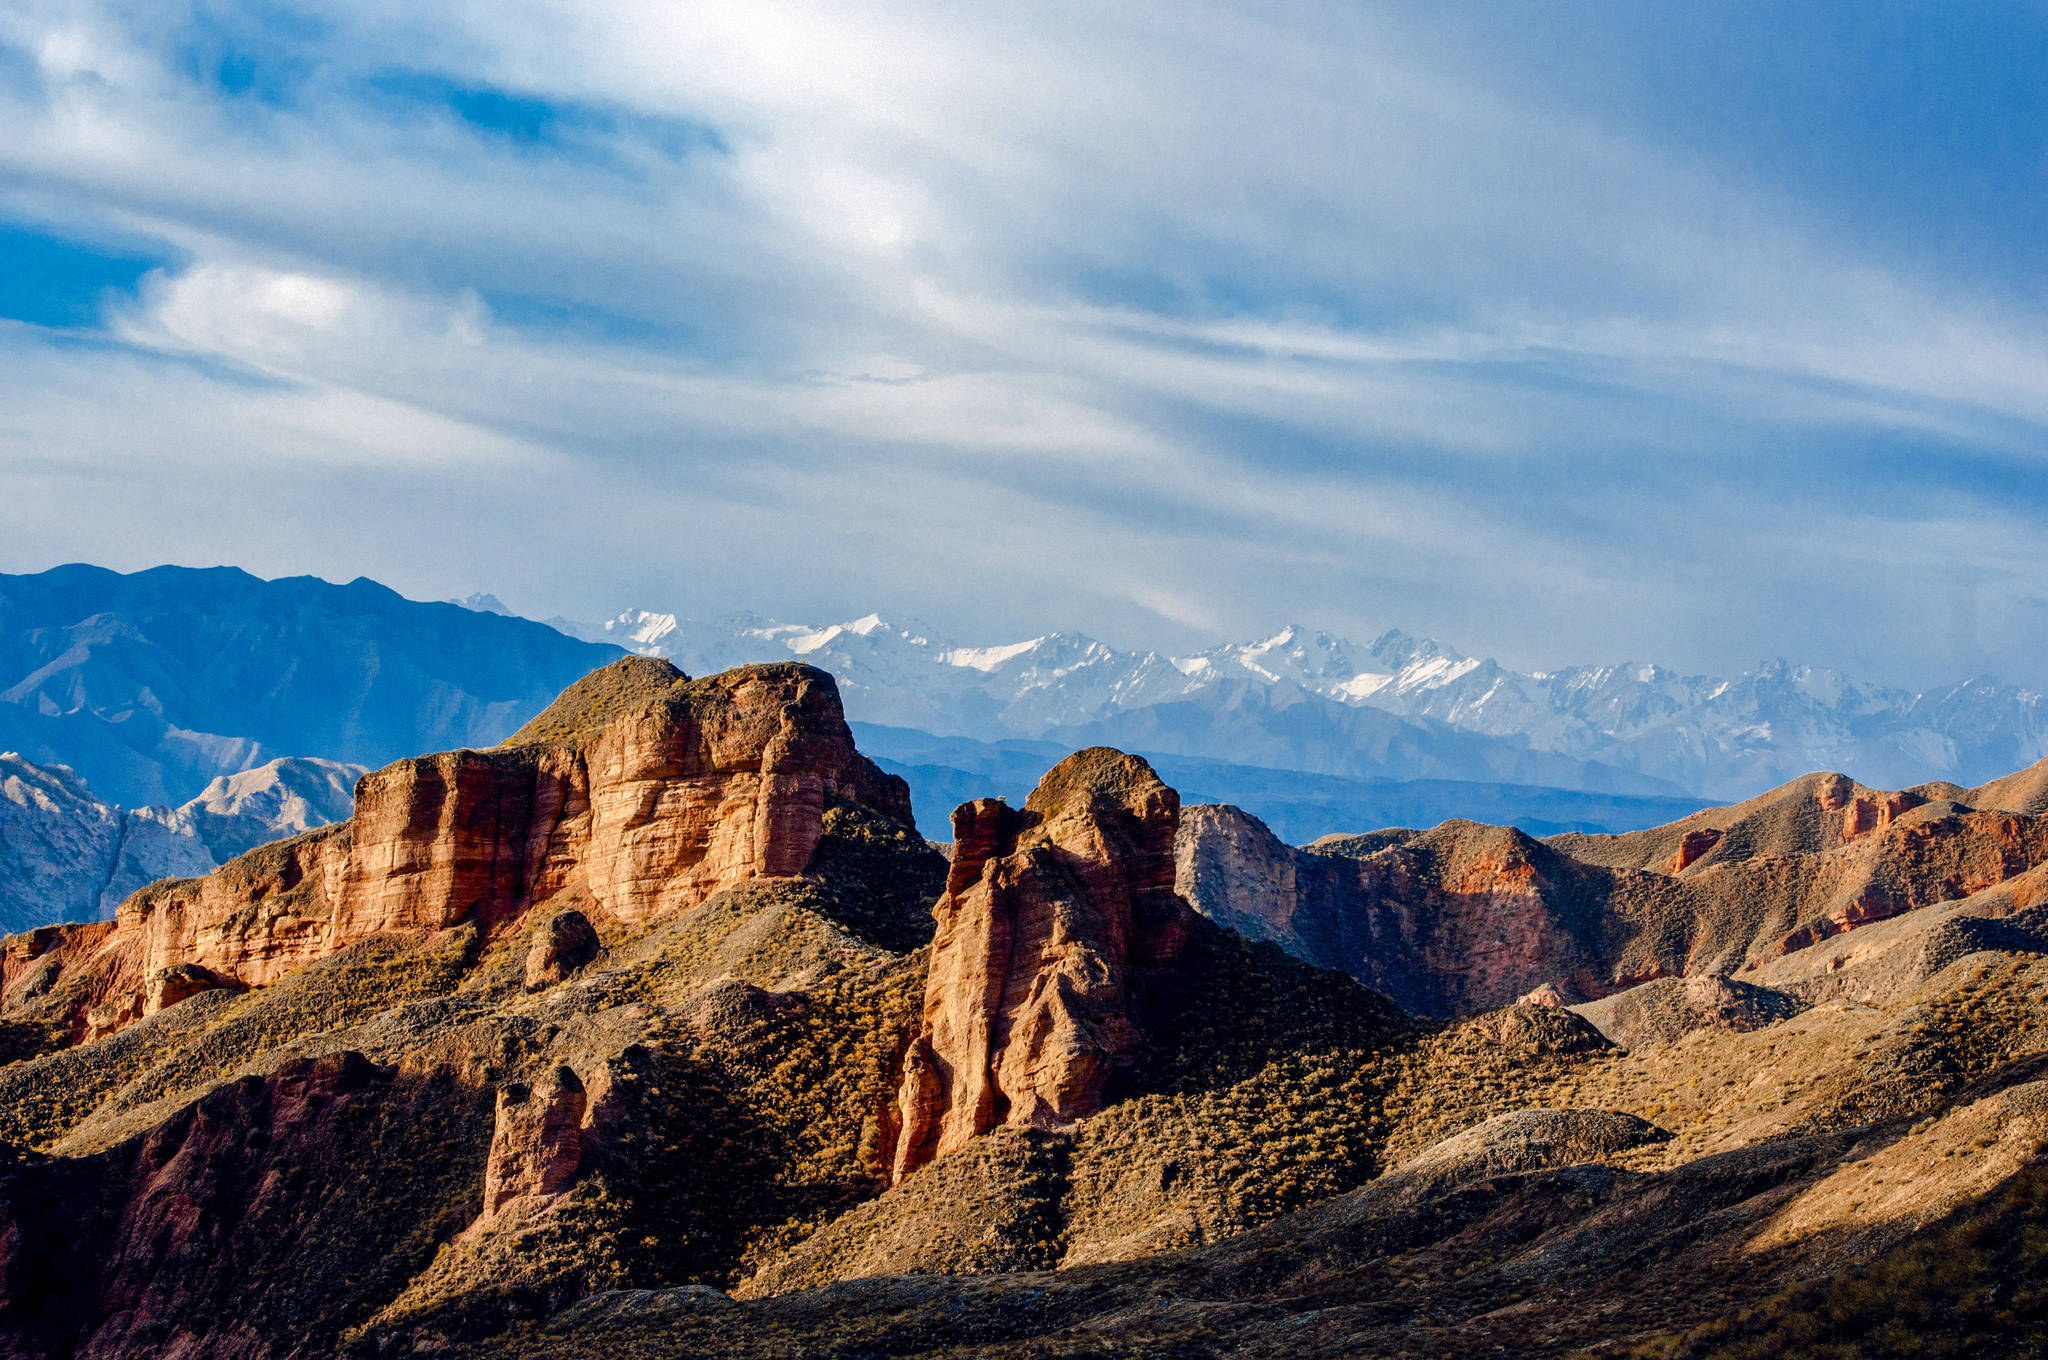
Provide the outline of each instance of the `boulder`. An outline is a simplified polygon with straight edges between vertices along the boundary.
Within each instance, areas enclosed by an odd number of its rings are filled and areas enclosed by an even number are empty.
[[[550,915],[535,931],[524,965],[524,987],[528,992],[538,991],[560,982],[595,959],[601,950],[598,934],[586,916],[575,909],[566,909]]]
[[[177,963],[155,970],[147,979],[143,999],[143,1014],[154,1014],[202,992],[221,988],[224,984],[221,979],[205,967],[192,963]]]

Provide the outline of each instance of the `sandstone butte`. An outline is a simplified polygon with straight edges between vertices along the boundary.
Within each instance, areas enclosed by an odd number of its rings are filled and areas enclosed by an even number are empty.
[[[1144,974],[1170,964],[1187,939],[1191,911],[1174,889],[1174,845],[1179,819],[1179,798],[1141,759],[1106,748],[1089,748],[1067,758],[1046,775],[1019,811],[991,798],[964,804],[953,813],[954,856],[944,894],[933,909],[937,927],[926,981],[922,1026],[905,1056],[893,1177],[897,1180],[998,1126],[1064,1131],[1101,1109],[1105,1086],[1119,1067],[1128,1064],[1143,1040],[1131,1015],[1134,985]]]
[[[200,879],[161,881],[130,896],[112,922],[46,928],[9,940],[0,959],[0,997],[8,1010],[61,991],[73,995],[73,1038],[93,1039],[207,987],[257,988],[362,939],[379,935],[421,936],[469,924],[487,939],[539,907],[571,903],[589,918],[632,925],[689,908],[745,880],[800,875],[817,845],[827,802],[850,798],[905,826],[912,825],[908,788],[857,753],[831,675],[797,662],[744,667],[694,681],[665,661],[629,657],[585,676],[503,746],[407,758],[362,777],[351,819],[253,852]]]

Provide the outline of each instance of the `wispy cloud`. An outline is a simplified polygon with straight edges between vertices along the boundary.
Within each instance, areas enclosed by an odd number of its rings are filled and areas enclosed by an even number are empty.
[[[31,238],[130,261],[96,323],[20,305],[0,338],[0,518],[12,570],[61,558],[213,560],[383,578],[422,595],[489,587],[535,612],[595,613],[635,602],[817,614],[899,605],[971,638],[1078,624],[1138,643],[1256,630],[1273,617],[1437,629],[1528,663],[1635,653],[1712,666],[1776,649],[1906,675],[1968,662],[1913,609],[1885,607],[1872,575],[1969,573],[1988,627],[2042,628],[2032,557],[2048,474],[2048,324],[2029,294],[1851,230],[1842,198],[1745,165],[1740,126],[1675,140],[1667,124],[1512,71],[1482,30],[1451,44],[1402,6],[1208,4],[1173,12],[1051,4],[936,16],[919,6],[629,3],[29,4],[0,15],[0,213]]]

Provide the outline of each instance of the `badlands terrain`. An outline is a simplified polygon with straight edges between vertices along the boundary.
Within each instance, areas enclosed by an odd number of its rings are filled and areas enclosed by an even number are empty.
[[[2048,1329],[2048,763],[1982,784],[1877,789],[1825,772],[1646,831],[1550,836],[1462,821],[1287,844],[1237,808],[1183,805],[1145,759],[1096,745],[1051,762],[1027,800],[964,803],[942,845],[916,833],[909,786],[858,751],[832,675],[793,660],[688,678],[665,660],[630,656],[595,669],[501,744],[398,759],[362,777],[350,816],[127,896],[112,920],[35,928],[0,946],[0,1354],[15,1356],[1691,1356],[2040,1354]]]

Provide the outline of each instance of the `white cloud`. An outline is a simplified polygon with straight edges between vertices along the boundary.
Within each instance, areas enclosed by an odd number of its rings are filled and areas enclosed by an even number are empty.
[[[51,346],[14,329],[1,382],[15,570],[42,552],[106,557],[48,470],[106,463],[133,482],[134,534],[169,556],[289,553],[227,518],[149,526],[155,483],[228,464],[255,470],[217,493],[267,507],[293,501],[293,467],[356,468],[360,483],[331,482],[333,552],[447,595],[513,576],[545,608],[772,606],[839,591],[836,609],[902,602],[973,638],[989,605],[950,581],[986,581],[1018,626],[1246,631],[1283,614],[1437,626],[1524,655],[1552,644],[1649,653],[1685,642],[1684,602],[1706,579],[1729,600],[1718,646],[1779,597],[1810,532],[1915,533],[1913,514],[1833,506],[1820,477],[1783,478],[1760,510],[1697,489],[1755,477],[1760,439],[1822,466],[1905,437],[1966,443],[2035,467],[2048,441],[2048,326],[2029,310],[1846,248],[1821,213],[1711,161],[1420,55],[1394,22],[1347,5],[1207,6],[1195,14],[1050,4],[933,14],[917,6],[520,0],[432,7],[360,0],[280,27],[251,10],[24,3],[0,19],[0,40],[35,56],[38,84],[0,87],[0,207],[155,235],[184,253],[111,320],[122,349]],[[412,474],[473,479],[476,503],[576,526],[596,559],[550,581],[515,538],[466,540],[478,557],[443,585],[386,512]],[[558,145],[499,136],[389,82],[400,71],[551,102],[570,121]],[[2013,525],[1989,518],[1981,535],[1930,537],[1925,558],[2015,579]],[[281,88],[234,96],[203,79],[205,42],[225,31]],[[1842,609],[1859,584],[1838,572],[1812,590],[1812,610]],[[750,576],[724,564],[751,541],[778,545]],[[1680,502],[1719,522],[1672,521]]]

